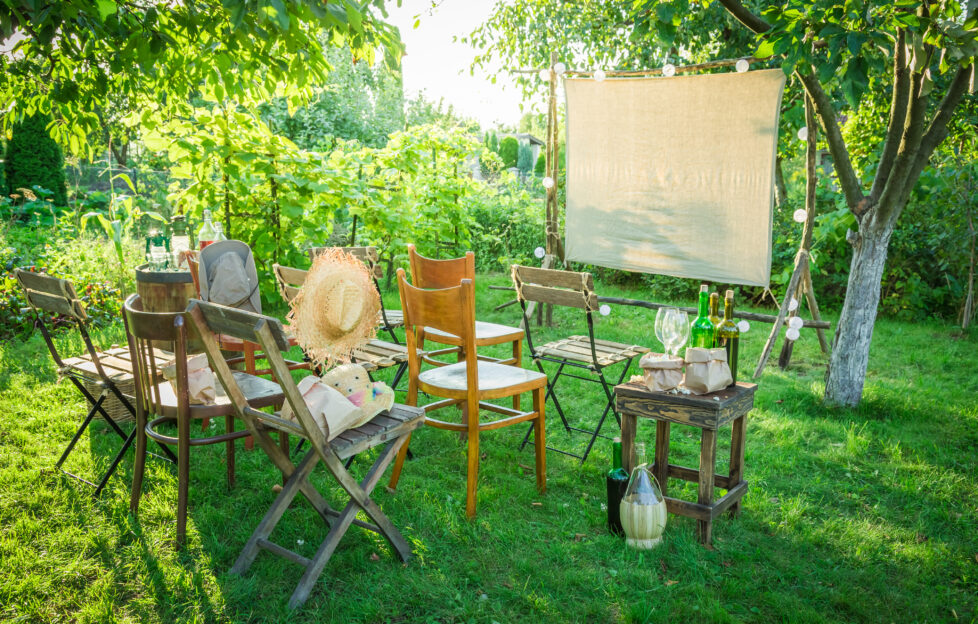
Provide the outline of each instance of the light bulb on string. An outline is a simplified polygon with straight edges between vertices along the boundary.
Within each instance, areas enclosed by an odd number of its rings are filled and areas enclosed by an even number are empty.
[[[799,303],[796,298],[792,297],[789,302],[788,307],[788,311],[792,312],[798,309]]]
[[[662,68],[662,75],[666,77],[671,77],[675,75],[676,71],[676,67],[670,63],[666,63]]]
[[[799,339],[800,333],[798,329],[792,328],[788,328],[785,333],[785,338],[790,341],[795,341]]]
[[[808,130],[807,126],[803,126],[797,131],[797,136],[800,141],[807,141],[808,137]]]
[[[544,82],[549,82],[550,78],[550,70],[546,68],[539,70],[538,76],[540,80]]]
[[[566,71],[566,65],[562,62],[558,62],[552,67],[557,76],[562,76]]]
[[[803,327],[804,323],[803,318],[796,316],[789,318],[788,324],[789,328],[799,330]]]
[[[547,176],[542,179],[542,184],[544,188],[549,190],[554,187],[555,183],[552,177]]]
[[[748,321],[744,320],[740,320],[737,324],[738,329],[741,334],[747,333],[750,329],[750,325]]]
[[[798,223],[803,223],[806,221],[808,214],[806,210],[802,208],[800,208],[793,212],[793,220]]]
[[[738,73],[744,73],[748,71],[750,67],[750,63],[745,59],[740,59],[735,63],[735,68]]]
[[[534,254],[536,258],[540,259],[544,258],[546,252],[544,248],[542,247],[538,247],[534,250]]]
[[[604,70],[598,68],[593,74],[593,79],[597,82],[603,82],[606,78],[606,74]]]
[[[606,304],[602,304],[599,308],[599,311],[600,315],[604,316],[608,316],[610,314],[611,310],[610,306]]]

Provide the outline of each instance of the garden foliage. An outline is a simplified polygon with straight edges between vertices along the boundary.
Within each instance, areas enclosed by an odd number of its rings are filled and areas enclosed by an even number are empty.
[[[51,120],[49,115],[37,114],[25,118],[13,126],[10,139],[7,143],[4,163],[6,188],[5,194],[23,196],[20,188],[33,189],[39,187],[50,192],[52,201],[58,206],[67,206],[63,155],[60,148],[48,133],[47,127]]]

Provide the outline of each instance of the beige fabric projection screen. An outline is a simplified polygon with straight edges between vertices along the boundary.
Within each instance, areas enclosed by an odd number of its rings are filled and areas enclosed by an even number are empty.
[[[773,185],[780,103],[786,77],[780,69],[732,73],[672,77],[608,79],[602,82],[581,78],[565,79],[567,113],[566,258],[605,267],[728,283],[768,286],[771,266]]]

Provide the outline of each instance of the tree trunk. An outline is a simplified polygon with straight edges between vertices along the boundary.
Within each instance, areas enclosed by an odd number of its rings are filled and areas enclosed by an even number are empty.
[[[870,345],[881,292],[881,282],[887,256],[888,244],[896,221],[877,223],[872,215],[867,215],[858,235],[853,236],[853,254],[844,304],[834,338],[825,389],[826,403],[843,406],[856,406],[860,402],[869,359]]]

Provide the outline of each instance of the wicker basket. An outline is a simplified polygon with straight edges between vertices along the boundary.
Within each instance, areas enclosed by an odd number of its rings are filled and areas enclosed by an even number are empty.
[[[134,415],[118,398],[113,392],[109,391],[105,399],[102,403],[102,407],[109,416],[117,423],[124,423],[134,421]],[[103,390],[102,383],[94,380],[83,379],[82,384],[91,395],[97,399]],[[116,383],[116,386],[122,394],[128,398],[134,396],[134,384],[132,378],[127,381]],[[130,403],[134,406],[135,399],[130,399]],[[98,414],[99,418],[103,418],[100,412]]]

